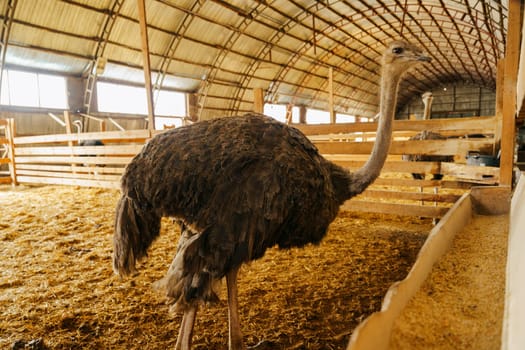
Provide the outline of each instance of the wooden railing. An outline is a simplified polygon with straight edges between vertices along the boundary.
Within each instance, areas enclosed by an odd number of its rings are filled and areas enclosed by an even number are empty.
[[[469,151],[482,149],[489,150],[494,149],[495,118],[465,118],[460,120],[398,121],[394,122],[394,138],[388,158],[381,175],[367,191],[344,205],[344,209],[372,212],[392,213],[428,217],[441,217],[466,189],[475,184],[498,184],[499,168],[491,167],[469,166],[465,164],[465,156]],[[153,134],[147,130],[121,131],[13,137],[14,158],[13,162],[17,183],[56,184],[110,188],[118,189],[121,175],[125,167]],[[322,154],[333,161],[352,170],[362,166],[373,146],[375,123],[358,123],[354,124],[314,125],[296,126],[314,141]],[[424,162],[407,162],[401,160],[401,154],[417,153],[455,155],[456,163]],[[407,138],[424,128],[454,137],[444,140],[411,141]],[[445,174],[444,180],[414,180],[411,173]],[[79,140],[102,140],[104,146],[78,146]],[[457,138],[470,133],[481,133],[489,136],[482,139]],[[363,136],[366,132],[367,141],[355,141]]]
[[[15,157],[17,173],[17,182],[24,183],[57,184],[110,188],[118,188],[121,175],[125,167],[142,148],[146,140],[153,136],[149,130],[128,130],[130,131],[100,132],[73,134],[64,134],[15,137]],[[78,141],[99,140],[103,142],[104,146],[80,146]]]
[[[496,117],[480,117],[476,118],[444,119],[418,121],[393,121],[393,141],[390,148],[388,158],[380,176],[363,194],[345,203],[343,209],[357,211],[373,212],[441,218],[463,192],[474,185],[496,185],[499,181],[499,168],[466,165],[466,156],[473,151],[489,154],[496,153],[495,138],[497,123]],[[354,123],[350,124],[302,125],[297,127],[313,140],[322,154],[329,159],[352,170],[356,170],[363,165],[373,147],[377,123]],[[429,162],[409,162],[400,160],[402,154],[452,155],[455,159],[455,163]],[[410,137],[423,130],[433,131],[445,136],[447,140],[409,140]],[[432,180],[428,179],[418,180],[412,178],[411,173],[420,174],[441,174],[445,176],[443,180]],[[474,134],[484,135],[483,139],[467,137]]]
[[[16,175],[14,163],[14,155],[13,151],[14,147],[13,142],[14,127],[14,123],[12,119],[0,119],[0,184],[16,184]]]

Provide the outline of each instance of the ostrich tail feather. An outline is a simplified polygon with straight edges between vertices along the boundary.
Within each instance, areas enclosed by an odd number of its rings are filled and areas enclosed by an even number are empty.
[[[172,304],[171,311],[178,312],[187,310],[190,306],[200,302],[209,303],[214,303],[219,301],[217,294],[218,286],[220,279],[215,277],[203,267],[204,261],[198,252],[200,243],[199,240],[202,234],[196,234],[188,230],[183,230],[176,254],[165,277],[157,281],[153,285],[154,289],[163,292],[169,299]]]
[[[148,248],[160,232],[160,217],[154,211],[148,210],[146,206],[141,206],[128,196],[122,195],[117,205],[114,231],[113,244],[114,251],[113,258],[113,267],[115,272],[120,275],[128,275],[136,273],[135,265],[136,261],[146,256]]]

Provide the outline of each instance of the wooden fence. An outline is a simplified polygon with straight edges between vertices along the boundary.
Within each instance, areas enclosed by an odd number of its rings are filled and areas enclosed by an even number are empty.
[[[14,128],[14,123],[12,119],[0,119],[0,184],[4,184],[15,183],[16,176],[16,172],[13,161],[14,157],[14,152],[13,154],[14,146],[13,142]]]
[[[494,151],[496,119],[492,117],[418,121],[394,121],[394,137],[386,164],[379,179],[359,197],[347,202],[344,207],[350,210],[430,217],[441,217],[466,189],[475,184],[497,184],[499,180],[499,167],[467,166],[464,157],[471,151]],[[75,134],[70,132],[63,134],[15,137],[11,137],[13,183],[76,185],[117,189],[124,167],[141,149],[146,141],[154,135],[149,130],[130,130],[126,131],[98,132]],[[372,148],[377,123],[353,123],[329,125],[301,125],[297,127],[313,140],[324,156],[350,169],[356,169],[363,164]],[[407,162],[401,160],[401,155],[413,153],[454,155],[456,163],[424,162]],[[422,130],[430,130],[449,136],[448,140],[433,140],[411,141],[407,138]],[[414,180],[410,173],[445,174],[444,180]],[[79,146],[81,140],[103,140],[104,146]],[[487,135],[483,138],[468,138],[463,136],[473,133]]]

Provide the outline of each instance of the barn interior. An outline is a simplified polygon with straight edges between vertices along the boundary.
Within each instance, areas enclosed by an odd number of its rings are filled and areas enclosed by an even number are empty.
[[[175,347],[181,315],[170,311],[165,299],[150,286],[165,274],[176,251],[180,231],[173,219],[163,218],[161,235],[140,267],[140,274],[123,280],[112,272],[112,236],[121,177],[127,165],[151,138],[171,130],[222,117],[262,113],[303,132],[324,157],[354,172],[364,165],[373,148],[379,123],[381,55],[391,41],[404,40],[417,46],[432,60],[405,73],[399,86],[391,142],[381,174],[365,192],[345,202],[322,244],[289,250],[269,249],[264,258],[244,266],[239,277],[241,316],[245,345],[259,349],[525,349],[525,336],[520,327],[525,321],[525,284],[522,280],[525,243],[525,106],[525,6],[521,0],[462,1],[232,0],[0,0],[0,256],[0,349],[159,349]],[[219,304],[200,308],[192,346],[197,349],[228,349],[228,312],[224,294]]]

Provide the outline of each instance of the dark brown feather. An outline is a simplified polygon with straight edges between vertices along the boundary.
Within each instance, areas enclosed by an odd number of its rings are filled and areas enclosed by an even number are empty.
[[[122,179],[122,198],[117,211],[115,242],[115,269],[123,274],[133,270],[135,260],[144,256],[149,245],[158,234],[160,218],[165,215],[178,218],[189,228],[200,235],[184,252],[184,273],[180,277],[186,280],[182,288],[186,301],[205,298],[201,288],[195,288],[199,283],[206,284],[207,275],[218,280],[234,267],[263,256],[267,248],[277,245],[283,248],[319,243],[326,233],[328,226],[337,214],[339,206],[348,198],[350,173],[321,157],[313,144],[298,130],[262,115],[246,115],[200,122],[190,126],[170,130],[153,138],[127,167]],[[202,281],[196,282],[192,277],[204,272]],[[173,296],[178,298],[178,292],[172,291]]]

